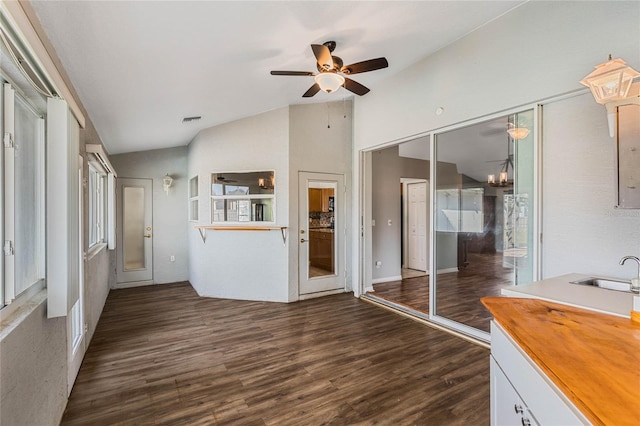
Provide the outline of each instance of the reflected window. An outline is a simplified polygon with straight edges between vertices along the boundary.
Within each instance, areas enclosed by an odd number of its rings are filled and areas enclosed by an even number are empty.
[[[275,171],[260,171],[256,172],[243,172],[211,173],[211,222],[216,223],[230,223],[275,222]]]

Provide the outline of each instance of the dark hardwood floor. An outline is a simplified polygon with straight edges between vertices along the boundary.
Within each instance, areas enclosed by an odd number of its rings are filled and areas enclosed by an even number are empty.
[[[469,253],[469,266],[454,273],[438,274],[438,288],[436,300],[437,314],[460,323],[488,332],[490,328],[490,321],[492,317],[480,302],[480,297],[500,295],[501,288],[513,284],[513,269],[502,267],[502,255]],[[374,284],[375,296],[407,307],[420,312],[429,313],[429,276],[423,276],[384,283]]]
[[[219,424],[260,425],[382,424],[387,425],[480,425],[489,423],[489,350],[354,298],[351,294],[342,294],[288,304],[200,298],[187,282],[111,291],[64,414],[62,425],[215,425]]]

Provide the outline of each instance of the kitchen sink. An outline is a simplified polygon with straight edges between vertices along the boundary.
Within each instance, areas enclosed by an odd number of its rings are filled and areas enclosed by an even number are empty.
[[[612,290],[627,292],[631,292],[631,283],[628,281],[623,281],[611,279],[591,277],[584,279],[570,282],[571,284],[575,284],[591,286]]]

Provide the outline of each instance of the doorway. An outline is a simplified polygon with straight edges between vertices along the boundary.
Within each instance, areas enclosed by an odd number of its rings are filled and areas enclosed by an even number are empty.
[[[118,224],[120,224],[117,237],[117,287],[119,288],[153,284],[152,227],[152,179],[119,178],[117,186],[118,208]]]
[[[406,241],[406,253],[404,262],[405,268],[417,271],[428,272],[428,182],[424,180],[420,181],[408,181],[403,182],[403,192],[405,201],[406,220],[403,234]]]
[[[335,174],[299,172],[299,295],[301,299],[344,291],[345,285],[345,216],[346,208],[344,200],[344,176]]]

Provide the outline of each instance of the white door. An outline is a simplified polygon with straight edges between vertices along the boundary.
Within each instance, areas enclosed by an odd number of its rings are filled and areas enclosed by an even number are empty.
[[[427,230],[427,183],[423,182],[419,183],[411,183],[407,185],[408,193],[408,213],[407,217],[408,223],[409,238],[408,247],[408,268],[423,271],[427,271],[427,249],[428,245]]]
[[[84,223],[83,219],[83,159],[80,155],[78,167],[78,183],[79,193],[78,197],[79,225],[79,251],[78,255],[79,275],[79,297],[67,318],[68,352],[68,395],[70,395],[72,388],[80,368],[86,349],[84,310],[84,236],[83,227]]]
[[[152,219],[152,179],[118,178],[117,183],[118,226],[117,243],[117,287],[124,287],[153,284],[152,242],[153,238]]]
[[[299,172],[299,229],[298,234],[299,256],[299,292],[300,298],[319,296],[326,292],[333,292],[345,289],[345,218],[346,214],[344,176],[333,174]]]

